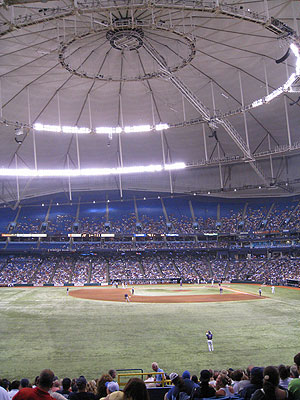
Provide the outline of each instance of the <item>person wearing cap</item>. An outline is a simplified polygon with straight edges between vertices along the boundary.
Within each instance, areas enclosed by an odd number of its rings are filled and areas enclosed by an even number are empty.
[[[194,397],[199,398],[205,398],[214,397],[216,392],[214,388],[210,385],[209,384],[211,376],[211,373],[207,370],[202,370],[200,373],[200,386],[195,390]]]
[[[213,335],[211,331],[209,329],[206,333],[207,342],[208,346],[209,352],[214,351],[213,342]]]
[[[247,385],[245,387],[240,393],[241,397],[242,397],[246,400],[250,400],[250,399],[252,395],[257,389],[261,389],[263,384],[263,368],[257,367],[253,367],[250,372],[250,383]]]
[[[34,388],[24,388],[20,390],[13,398],[15,400],[53,400],[49,393],[49,391],[52,386],[54,375],[53,371],[48,369],[44,369],[46,370],[42,370],[39,376],[37,386]]]
[[[293,397],[293,399],[298,400],[300,400],[300,378],[294,378],[289,382],[288,387],[289,393],[291,393]],[[300,372],[300,353],[299,353],[294,356],[294,362],[298,371],[299,374]]]
[[[192,390],[195,387],[199,387],[199,385],[191,380],[191,375],[189,371],[187,370],[186,370],[182,373],[182,377],[186,384],[186,386]]]
[[[70,395],[69,400],[95,400],[95,396],[93,393],[89,392],[87,392],[87,381],[85,377],[84,376],[80,376],[77,380],[76,378],[76,385],[78,389],[78,392],[72,392]]]
[[[107,395],[106,397],[102,397],[101,400],[107,400],[111,399],[111,394],[115,392],[119,391],[119,386],[117,382],[112,381],[110,382],[106,382],[105,387],[106,385]],[[112,398],[114,397],[113,395]]]
[[[181,378],[177,373],[174,373],[174,372],[170,374],[170,379],[172,383],[174,386],[167,392],[165,396],[165,400],[175,400],[180,392],[184,392],[188,394],[190,396],[194,388],[199,388],[199,385],[190,380],[190,372],[186,370],[183,373]]]

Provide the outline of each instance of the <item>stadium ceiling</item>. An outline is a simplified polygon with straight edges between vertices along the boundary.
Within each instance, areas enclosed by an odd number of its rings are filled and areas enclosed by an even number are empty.
[[[222,196],[279,196],[300,193],[300,77],[299,34],[300,2],[273,0],[234,1],[170,0],[59,0],[0,0],[0,129],[1,137],[0,158],[1,200],[8,201],[54,192],[99,189],[104,190],[119,189],[121,197],[124,190],[158,191],[176,193],[216,194]],[[180,163],[184,163],[184,170],[169,167]],[[50,170],[56,170],[56,176],[51,176]]]

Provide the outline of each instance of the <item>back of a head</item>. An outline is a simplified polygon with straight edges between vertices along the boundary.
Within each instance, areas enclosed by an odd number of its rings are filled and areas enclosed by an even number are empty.
[[[271,400],[275,399],[275,390],[279,383],[279,373],[277,368],[273,366],[269,366],[264,369],[264,374],[263,372],[264,378],[263,383],[263,387],[265,394],[265,399],[267,400]]]
[[[108,372],[108,374],[113,378],[111,379],[115,379],[117,375],[117,371],[114,369],[110,369]]]
[[[129,400],[149,400],[149,395],[145,384],[144,381],[138,378],[131,378],[127,383],[124,388],[124,400],[128,399]]]
[[[64,391],[68,391],[71,386],[71,379],[67,377],[63,379],[62,382],[62,386]]]
[[[298,369],[296,365],[294,365],[290,367],[290,376],[293,378],[299,378],[299,374]]]
[[[243,376],[243,371],[241,370],[236,370],[232,372],[231,376],[232,380],[236,381],[237,382],[241,381],[241,380]]]
[[[280,379],[283,380],[287,379],[288,378],[290,374],[289,369],[290,368],[285,366],[285,365],[281,365],[278,367]]]
[[[22,388],[30,387],[29,386],[29,380],[26,378],[22,378],[20,382],[21,389]]]
[[[17,389],[19,389],[20,383],[20,381],[19,380],[15,380],[13,381],[12,381],[10,386],[10,390]]]
[[[263,382],[263,369],[260,367],[254,367],[251,369],[250,376],[250,383],[261,387]]]
[[[218,377],[221,381],[222,383],[222,387],[226,387],[226,386],[231,384],[231,380],[227,374],[221,373],[220,373]]]
[[[101,397],[105,397],[106,395],[106,385],[105,387],[106,382],[110,382],[113,380],[111,376],[112,375],[107,374],[103,374],[99,379],[97,383],[97,395],[101,395]]]
[[[211,377],[211,374],[209,370],[202,370],[200,373],[200,377],[201,387],[204,387],[202,386],[208,385],[209,382]]]
[[[190,379],[191,376],[189,371],[185,370],[182,375],[182,378],[185,379]]]
[[[300,353],[296,354],[294,357],[294,361],[297,366],[297,367],[299,371],[300,365]]]
[[[4,388],[6,390],[8,390],[10,382],[5,378],[1,379],[0,380],[0,386]]]
[[[84,376],[80,376],[77,380],[76,378],[76,384],[77,386],[79,391],[83,391],[85,390],[87,385],[87,381],[85,377]]]
[[[49,390],[51,388],[53,381],[54,377],[54,373],[50,369],[46,369],[42,371],[41,372],[39,376],[38,383],[38,385],[39,387],[44,388]]]

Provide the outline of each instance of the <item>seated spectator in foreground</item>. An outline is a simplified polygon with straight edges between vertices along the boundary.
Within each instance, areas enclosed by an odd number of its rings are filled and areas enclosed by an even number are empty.
[[[236,370],[232,372],[231,376],[233,388],[235,393],[237,394],[239,391],[239,386],[241,379],[242,381],[243,375],[244,375],[242,370]]]
[[[9,389],[9,385],[10,383],[7,379],[3,378],[5,379],[0,379],[0,386],[3,387],[7,392]]]
[[[199,381],[197,376],[195,375],[194,374],[191,378],[191,381],[199,385]]]
[[[250,383],[250,379],[251,371],[254,367],[253,365],[249,365],[246,370],[247,371],[243,371],[243,376],[240,382],[239,381],[238,389],[238,393],[241,394],[242,390]]]
[[[161,382],[163,378],[163,373],[164,373],[163,369],[159,368],[158,364],[157,362],[153,362],[152,365],[152,370],[156,372],[155,378],[156,386],[161,386]]]
[[[0,387],[0,400],[10,400],[10,398],[8,393],[1,385]]]
[[[95,396],[93,393],[89,392],[87,392],[87,381],[85,377],[84,376],[80,376],[77,380],[76,378],[76,383],[78,390],[78,392],[72,392],[70,395],[69,400],[95,400]]]
[[[124,393],[123,399],[126,400],[149,400],[149,395],[145,384],[143,380],[138,378],[131,378],[127,383],[125,386],[123,391]]]
[[[106,396],[107,395],[106,386],[106,382],[110,382],[113,381],[113,380],[110,374],[103,374],[100,378],[97,384],[97,389],[96,400],[98,400],[101,398]]]
[[[22,378],[20,382],[20,388],[18,389],[27,388],[25,387],[30,387],[30,383],[28,379],[26,378]]]
[[[287,390],[288,389],[288,385],[289,383],[292,379],[290,376],[290,368],[284,365],[281,365],[278,367],[280,379],[279,384],[280,387]]]
[[[148,374],[146,380],[144,381],[146,385],[147,389],[149,387],[156,387],[156,385],[154,381],[155,380],[153,376],[150,374]]]
[[[176,400],[180,392],[183,392],[188,394],[190,396],[194,387],[194,383],[190,380],[186,378],[187,379],[183,379],[183,377],[181,377],[176,373],[174,372],[170,374],[170,379],[172,383],[174,386],[165,394],[164,399],[167,400]]]
[[[263,376],[264,376],[263,383],[263,388],[256,390],[251,398],[253,400],[282,400],[287,399],[288,395],[287,391],[278,387],[279,383],[279,373],[277,367],[269,366],[264,369]]]
[[[250,399],[252,395],[257,389],[261,389],[262,388],[263,380],[263,368],[258,367],[254,367],[251,369],[250,376],[250,382],[240,393],[241,397],[242,397],[246,400],[250,400]]]
[[[49,391],[49,395],[50,393],[51,397],[57,400],[65,400],[65,398],[59,391],[60,388],[58,379],[56,379],[53,383],[51,389]]]
[[[185,383],[188,388],[190,388],[190,389],[192,393],[192,390],[195,386],[195,388],[199,387],[199,385],[191,380],[191,376],[189,371],[185,370],[182,374],[182,378],[183,378]]]
[[[214,397],[216,394],[216,390],[209,384],[211,376],[210,372],[207,370],[202,370],[200,373],[200,387],[196,388],[195,392],[194,393],[194,397],[199,398],[205,398]]]
[[[97,393],[97,385],[95,381],[96,380],[91,380],[87,382],[87,392],[90,392],[94,394],[95,396]]]
[[[60,390],[60,385],[59,381],[57,377],[55,377],[53,382],[51,390],[52,392],[56,392]]]
[[[54,377],[54,373],[49,369],[45,369],[40,373],[37,385],[35,388],[24,388],[20,390],[13,398],[15,400],[52,400],[52,397],[50,396],[49,391],[52,386],[53,381]]]
[[[35,388],[38,384],[39,376],[36,376],[34,381],[34,385],[33,383],[32,388]]]
[[[294,400],[300,400],[300,380],[299,378],[295,378],[293,379],[292,379],[288,386],[289,393],[291,393]],[[298,373],[300,373],[300,353],[297,353],[294,358],[294,362],[296,365]]]
[[[228,376],[228,375],[222,373],[220,374],[219,374],[217,379],[216,382],[216,396],[220,396],[233,397],[234,395],[234,391],[232,386],[231,385],[231,380]]]
[[[119,384],[113,381],[111,382],[106,382],[106,384],[107,396],[102,398],[101,400],[107,400],[111,399],[110,395],[115,392],[119,391]]]
[[[10,392],[9,390],[8,394],[11,400],[13,398],[15,394],[19,391],[20,383],[20,381],[16,380],[12,381],[12,382],[10,386]]]
[[[108,374],[113,378],[111,379],[115,380],[117,376],[117,371],[114,369],[110,369],[108,372]]]
[[[66,377],[62,381],[62,390],[60,390],[57,392],[61,394],[67,399],[69,399],[71,391],[71,379]]]
[[[294,365],[290,367],[290,376],[292,379],[297,378],[299,378],[299,374],[298,369],[296,365]]]

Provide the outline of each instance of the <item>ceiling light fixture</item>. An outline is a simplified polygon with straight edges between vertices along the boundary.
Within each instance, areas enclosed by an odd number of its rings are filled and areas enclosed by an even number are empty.
[[[113,135],[111,134],[130,133],[139,133],[165,130],[170,128],[169,124],[163,123],[151,126],[152,125],[141,125],[125,126],[124,128],[120,127],[96,127],[95,129],[91,129],[86,127],[68,126],[52,125],[39,123],[35,123],[32,128],[36,131],[40,131],[62,133],[68,133],[89,134],[93,133],[100,134],[106,134]]]
[[[186,168],[186,164],[182,162],[177,162],[179,163],[160,165],[136,166],[127,167],[111,168],[98,168],[76,169],[48,169],[50,170],[42,169],[34,169],[24,168],[16,169],[4,168],[0,168],[0,176],[36,177],[40,178],[51,177],[74,177],[97,176],[122,175],[125,174],[146,173],[153,172],[160,172],[172,170],[177,170]]]

